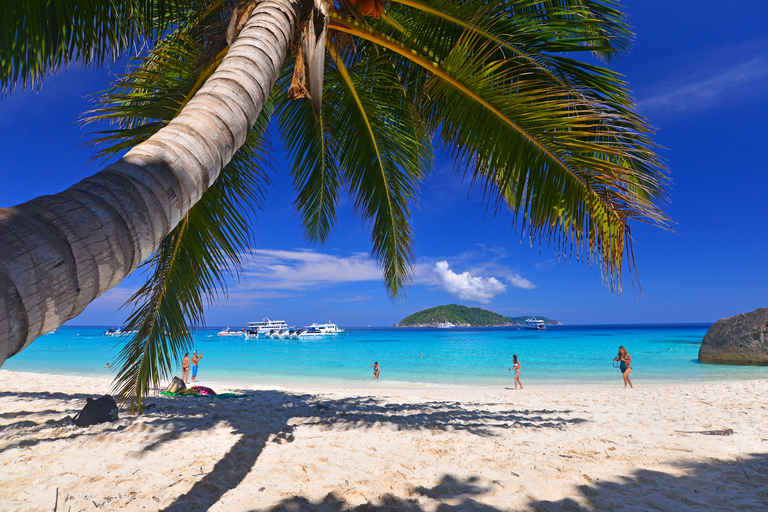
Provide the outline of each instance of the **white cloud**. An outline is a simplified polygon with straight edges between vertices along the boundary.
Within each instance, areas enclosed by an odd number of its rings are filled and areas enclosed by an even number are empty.
[[[436,275],[440,289],[460,299],[477,301],[483,303],[487,303],[497,295],[506,292],[506,286],[497,279],[493,277],[479,277],[473,276],[468,272],[457,274],[449,269],[448,261],[439,261],[434,268],[434,274]]]
[[[688,73],[681,71],[680,75],[686,75],[685,79],[670,80],[657,85],[653,94],[646,98],[638,100],[638,108],[641,113],[661,111],[666,113],[692,111],[710,107],[716,104],[738,98],[744,99],[751,95],[758,94],[768,88],[768,53],[751,54],[749,60],[715,68],[710,68],[709,72]]]
[[[510,273],[505,279],[508,283],[514,287],[526,289],[532,289],[537,288],[532,282],[516,273]]]
[[[246,258],[245,284],[247,288],[302,290],[315,286],[322,286],[345,282],[381,281],[382,275],[378,265],[365,253],[356,253],[346,257],[324,254],[308,250],[289,251],[277,250],[257,250],[251,262]]]

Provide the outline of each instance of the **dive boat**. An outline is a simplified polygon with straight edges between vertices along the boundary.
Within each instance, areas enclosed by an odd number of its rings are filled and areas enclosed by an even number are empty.
[[[545,324],[543,320],[534,318],[530,318],[525,321],[524,328],[534,330],[546,330]]]
[[[265,318],[260,322],[249,322],[246,328],[246,331],[254,331],[259,334],[267,335],[273,330],[279,331],[280,329],[285,330],[289,329],[289,328],[284,320],[272,320]]]

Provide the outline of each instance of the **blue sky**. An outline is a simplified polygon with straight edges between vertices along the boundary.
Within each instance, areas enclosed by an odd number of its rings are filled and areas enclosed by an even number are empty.
[[[705,322],[768,306],[768,152],[766,120],[768,116],[768,4],[763,0],[746,0],[735,10],[713,2],[632,1],[624,2],[637,35],[632,52],[608,66],[626,75],[641,112],[658,128],[655,140],[667,149],[661,151],[672,172],[671,202],[664,209],[675,222],[674,233],[636,223],[632,229],[643,297],[625,276],[623,295],[615,295],[602,286],[599,268],[574,261],[559,262],[547,244],[532,247],[513,226],[510,214],[493,215],[477,191],[471,191],[444,158],[438,158],[431,176],[421,184],[420,200],[412,210],[416,260],[415,278],[403,302],[389,301],[377,265],[370,258],[369,232],[345,205],[340,209],[338,226],[326,246],[308,245],[292,205],[294,196],[280,144],[275,143],[273,186],[254,226],[256,249],[243,281],[230,283],[228,295],[207,313],[207,324],[237,327],[266,316],[299,325],[330,320],[342,326],[387,326],[420,309],[451,303],[482,307],[506,315],[541,314],[571,324]],[[111,71],[70,69],[46,80],[38,93],[18,91],[0,100],[1,173],[0,206],[12,206],[39,195],[56,193],[102,168],[87,162],[91,152],[78,146],[87,132],[75,122],[88,105],[85,95],[104,88]],[[119,325],[129,313],[119,307],[141,283],[141,276],[134,276],[101,297],[69,325]]]

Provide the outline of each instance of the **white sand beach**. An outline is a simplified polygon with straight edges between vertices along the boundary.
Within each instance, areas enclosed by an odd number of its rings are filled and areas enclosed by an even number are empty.
[[[80,428],[61,420],[81,410],[87,396],[99,396],[109,391],[110,380],[0,371],[0,511],[160,510],[265,511],[313,510],[406,511],[611,510],[768,510],[768,381],[644,387],[588,389],[487,388],[463,389],[391,389],[384,380],[362,389],[243,389],[202,382],[216,391],[249,394],[243,398],[223,400],[189,397],[151,397],[149,413],[135,417],[121,409],[119,421]],[[731,436],[707,435],[696,431],[733,429]]]

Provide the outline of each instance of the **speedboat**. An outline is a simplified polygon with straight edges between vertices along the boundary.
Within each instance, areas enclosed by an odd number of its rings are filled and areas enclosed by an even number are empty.
[[[530,318],[525,321],[524,328],[534,330],[546,330],[545,324],[543,320],[534,318]]]
[[[326,335],[318,329],[313,327],[309,327],[304,330],[298,334],[298,339],[302,340],[303,339],[316,339],[321,338]]]
[[[307,330],[314,329],[318,331],[324,335],[333,335],[344,332],[344,329],[339,329],[337,325],[330,322],[323,324],[318,324],[314,323],[311,325],[306,327]]]
[[[228,327],[226,329],[219,332],[217,336],[224,337],[241,337],[245,335],[244,331],[242,330],[233,330]]]
[[[456,325],[446,320],[443,321],[436,326],[439,328],[451,328],[456,327]]]

